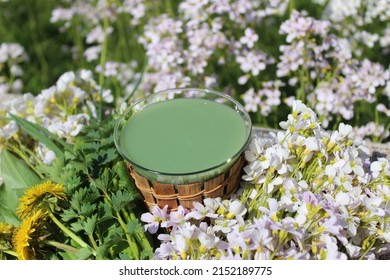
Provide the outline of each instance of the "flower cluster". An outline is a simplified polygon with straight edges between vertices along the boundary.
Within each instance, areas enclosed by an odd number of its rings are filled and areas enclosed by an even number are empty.
[[[23,131],[21,131],[15,121],[8,119],[9,114],[17,115],[33,123],[40,125],[67,142],[72,143],[81,130],[83,126],[89,122],[91,118],[97,118],[97,104],[101,101],[107,103],[112,103],[114,98],[110,90],[103,89],[93,80],[92,72],[88,70],[82,70],[76,73],[72,72],[68,72],[61,75],[55,85],[49,88],[44,90],[35,97],[31,94],[15,95],[3,95],[7,98],[0,105],[0,115],[6,118],[1,120],[0,133],[0,144],[14,151],[25,148],[30,141]],[[55,159],[55,154],[40,142],[35,144],[35,152],[39,159],[48,165]]]
[[[280,32],[286,35],[286,41],[290,44],[281,46],[282,53],[278,64],[277,77],[289,77],[289,85],[298,85],[297,98],[303,100],[307,97],[309,103],[319,116],[323,127],[327,127],[336,118],[341,118],[345,120],[352,120],[356,113],[355,104],[360,102],[375,103],[388,100],[385,88],[390,81],[390,73],[379,63],[364,59],[359,59],[354,52],[356,48],[352,42],[344,37],[337,37],[332,30],[334,27],[329,20],[316,20],[304,13],[294,11],[290,18],[280,26]],[[376,136],[371,133],[365,136]]]
[[[54,217],[51,213],[59,201],[67,199],[66,198],[63,185],[55,184],[49,181],[29,188],[21,198],[22,200],[18,208],[18,215],[21,221],[17,226],[0,223],[0,251],[4,252],[5,251],[16,256],[21,260],[39,259],[43,257],[41,252],[38,252],[39,244],[41,242],[50,235],[46,227],[49,217]]]
[[[141,216],[141,220],[147,223],[144,228],[154,235],[160,228],[166,230],[169,234],[162,233],[158,235],[161,245],[155,252],[155,259],[221,259],[228,258],[237,251],[236,246],[240,243],[246,244],[246,241],[243,232],[248,231],[248,237],[250,236],[249,232],[255,230],[254,225],[250,225],[243,220],[243,217],[246,213],[246,207],[238,200],[223,200],[219,198],[213,199],[209,198],[204,200],[204,205],[194,201],[194,210],[190,211],[180,206],[174,211],[168,212],[167,206],[162,209],[157,206],[152,206],[151,212],[145,213]],[[257,248],[256,244],[251,244],[250,248]],[[257,242],[262,242],[262,240],[257,240]],[[253,232],[253,236],[257,235]]]
[[[373,161],[369,160],[367,148],[352,138],[353,127],[341,123],[338,130],[330,132],[321,129],[314,112],[297,100],[293,105],[293,110],[286,121],[280,124],[285,131],[277,134],[277,144],[255,137],[245,155],[249,163],[244,169],[246,173],[243,178],[250,183],[242,196],[248,199],[248,212],[255,217],[268,217],[274,225],[270,228],[276,228],[275,223],[281,229],[287,231],[285,241],[277,243],[279,247],[275,257],[288,251],[293,252],[292,257],[316,259],[327,258],[373,258],[390,249],[388,244],[390,235],[388,225],[390,218],[388,209],[390,196],[389,160],[384,158]]]
[[[261,39],[256,30],[247,26],[266,22],[267,18],[278,15],[282,15],[286,9],[288,1],[266,1],[259,3],[245,0],[241,1],[198,1],[188,0],[180,3],[178,10],[179,17],[175,18],[164,14],[154,19],[150,19],[145,27],[145,31],[139,41],[144,45],[150,66],[143,84],[146,94],[159,90],[174,87],[193,86],[213,88],[220,86],[223,80],[229,79],[229,68],[232,64],[240,70],[234,80],[240,84],[247,84],[249,80],[253,80],[259,77],[274,60],[271,55],[262,50],[258,45]],[[228,27],[232,32],[226,32]]]
[[[58,7],[53,10],[50,21],[59,26],[63,34],[69,34],[74,44],[63,48],[71,51],[76,65],[83,67],[87,66],[99,75],[99,85],[103,87],[103,82],[115,92],[118,99],[115,105],[168,88],[183,87],[204,87],[226,92],[237,98],[241,97],[255,124],[270,126],[276,128],[279,121],[285,118],[288,108],[295,99],[307,102],[318,116],[323,127],[336,129],[340,122],[348,122],[355,127],[354,131],[365,130],[364,137],[379,142],[387,142],[390,93],[390,74],[383,59],[390,50],[389,2],[368,0],[352,1],[345,5],[335,1],[308,1],[307,10],[294,10],[294,1],[282,0],[268,0],[256,2],[246,0],[234,1],[202,1],[186,0],[178,3],[176,11],[173,5],[160,3],[156,5],[140,0],[110,1],[61,1]],[[370,133],[364,126],[369,126],[373,119],[377,127],[383,127],[383,133]]]
[[[281,123],[284,132],[279,132],[276,137],[277,141],[254,137],[245,153],[248,164],[245,168],[244,185],[232,200],[206,199],[203,204],[195,203],[192,212],[181,208],[170,213],[155,206],[151,213],[143,214],[142,219],[146,223],[145,228],[155,234],[160,226],[170,234],[160,234],[161,246],[155,251],[155,258],[160,259],[374,259],[390,251],[390,229],[390,162],[387,158],[369,159],[367,147],[352,138],[353,127],[341,123],[337,131],[328,132],[322,129],[314,112],[298,100],[292,103],[293,110],[286,121]]]
[[[23,88],[23,83],[21,79],[20,79],[23,74],[23,71],[20,64],[26,61],[28,57],[24,49],[20,44],[14,43],[1,43],[0,46],[0,94],[17,93],[21,93]]]

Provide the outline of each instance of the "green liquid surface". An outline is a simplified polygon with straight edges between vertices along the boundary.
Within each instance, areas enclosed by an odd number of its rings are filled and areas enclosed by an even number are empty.
[[[237,154],[246,142],[247,133],[244,119],[233,109],[225,105],[216,102],[203,99],[173,99],[148,105],[142,110],[134,114],[125,125],[121,134],[121,151],[129,160],[146,169],[163,173],[178,174],[191,173],[201,171],[220,165]]]

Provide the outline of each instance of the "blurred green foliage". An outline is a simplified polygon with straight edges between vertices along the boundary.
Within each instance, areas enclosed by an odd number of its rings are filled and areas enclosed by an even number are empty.
[[[13,42],[21,44],[24,48],[29,57],[28,61],[23,66],[24,76],[23,74],[24,91],[38,94],[41,90],[50,86],[59,78],[57,77],[66,71],[74,70],[77,68],[72,59],[70,51],[66,51],[66,46],[71,43],[65,34],[60,33],[57,26],[53,25],[50,21],[51,13],[58,3],[58,1],[52,0],[37,0],[31,1],[27,0],[13,0],[4,2],[0,1],[0,42]]]

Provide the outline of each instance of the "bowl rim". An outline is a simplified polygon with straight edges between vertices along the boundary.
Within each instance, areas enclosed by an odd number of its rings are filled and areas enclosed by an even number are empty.
[[[113,134],[114,138],[114,142],[117,150],[122,157],[133,167],[144,172],[151,173],[157,176],[175,177],[180,176],[188,176],[201,174],[209,172],[213,170],[224,166],[229,163],[234,163],[246,148],[251,138],[252,132],[252,122],[250,117],[244,106],[235,99],[227,94],[213,90],[205,88],[206,89],[200,88],[188,87],[180,87],[176,88],[171,88],[163,90],[158,91],[151,94],[143,97],[131,103],[127,109],[123,112],[117,121],[115,125]],[[247,131],[246,138],[241,148],[233,155],[228,159],[216,165],[214,165],[208,168],[191,172],[175,173],[164,172],[158,171],[144,167],[135,162],[127,157],[121,150],[120,145],[118,142],[120,133],[119,128],[123,120],[132,109],[141,103],[153,97],[172,92],[176,92],[180,91],[180,94],[187,91],[195,91],[214,94],[231,102],[237,107],[232,110],[238,111],[239,109],[241,115],[243,115],[245,126]]]

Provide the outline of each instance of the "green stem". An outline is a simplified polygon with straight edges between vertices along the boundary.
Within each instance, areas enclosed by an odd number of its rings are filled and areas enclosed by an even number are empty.
[[[295,0],[290,0],[288,6],[288,12],[289,18],[290,16],[295,9]]]
[[[166,10],[170,16],[174,18],[175,17],[175,13],[173,8],[172,5],[171,1],[166,1]]]
[[[304,70],[301,68],[300,67],[299,74],[299,78],[300,86],[297,93],[297,99],[303,101],[301,102],[305,102],[305,87]]]
[[[46,243],[46,244],[57,248],[71,253],[75,255],[77,255],[79,252],[80,251],[76,248],[72,246],[64,244],[59,242],[49,240],[44,242]]]
[[[379,143],[383,142],[385,134],[384,132],[379,138],[378,141]],[[389,124],[386,126],[385,131],[385,132],[390,130],[390,121]]]
[[[333,126],[333,130],[337,130],[338,127],[341,122],[341,115],[337,115],[336,120]]]
[[[100,64],[101,71],[99,74],[99,83],[100,91],[99,110],[98,114],[100,122],[102,120],[103,110],[103,95],[102,97],[104,83],[105,79],[104,78],[104,66],[106,62],[107,55],[108,35],[106,32],[108,28],[109,24],[109,21],[107,17],[105,17],[103,23],[103,32],[105,32],[104,39],[102,43],[102,52],[100,57],[100,61],[99,66]]]
[[[28,8],[29,13],[28,18],[28,25],[31,36],[32,42],[32,44],[34,47],[36,55],[41,67],[40,71],[41,71],[40,75],[42,84],[46,84],[47,83],[48,71],[48,65],[46,60],[44,51],[42,47],[40,38],[38,38],[38,29],[36,25],[36,20],[33,6]]]
[[[77,49],[79,61],[78,60],[80,68],[84,68],[85,66],[83,54],[84,52],[84,48],[82,39],[80,33],[78,29],[80,25],[79,26],[79,21],[77,17],[73,17],[72,22],[72,26],[73,26],[72,30],[74,41],[75,44]]]
[[[10,150],[15,153],[31,168],[40,178],[41,179],[45,178],[44,177],[36,168],[33,164],[32,165],[29,159],[20,149],[13,145],[9,145]]]
[[[367,253],[371,250],[375,243],[376,242],[372,242],[369,247],[369,248],[366,249],[359,259],[359,260],[363,260],[363,259]]]
[[[88,237],[92,245],[95,250],[95,252],[98,248],[97,244],[95,240],[92,235],[93,234],[88,234]]]
[[[126,238],[127,241],[130,249],[131,255],[134,259],[138,260],[139,258],[139,250],[136,242],[130,232],[129,232],[125,222],[123,220],[118,211],[116,214],[116,217],[124,232],[125,232]],[[105,196],[104,201],[112,208],[108,194],[105,193]]]
[[[139,250],[137,245],[136,242],[131,234],[128,230],[126,224],[123,220],[119,213],[116,214],[118,221],[126,234],[126,238],[132,253],[134,259],[139,260]]]
[[[375,109],[374,111],[375,113],[375,123],[378,127],[380,125],[379,116],[379,111]],[[374,142],[379,142],[380,136],[374,136],[373,139]],[[377,107],[378,103],[378,97],[376,96],[375,108]]]
[[[123,61],[127,62],[129,61],[129,57],[128,52],[130,49],[129,45],[128,44],[126,33],[126,28],[124,24],[123,25],[124,16],[123,14],[118,16],[118,20],[116,21],[118,30],[119,44],[121,47],[121,59],[119,56],[119,61]]]
[[[19,255],[15,252],[11,250],[4,250],[3,252],[7,254],[17,258],[18,256]]]
[[[24,146],[19,139],[17,141],[19,145],[20,148],[21,146],[21,151],[32,158],[37,162],[35,163],[42,164],[41,158],[40,160],[39,158],[36,153],[35,153],[30,149]]]
[[[111,80],[113,85],[115,89],[114,94],[114,98],[115,106],[115,108],[119,99],[119,97],[123,96],[123,92],[121,87],[117,79],[116,78],[112,78]]]
[[[312,159],[310,164],[309,165],[306,169],[307,173],[305,171],[303,175],[304,177],[306,182],[310,182],[310,184],[313,180],[311,179],[314,172],[318,166],[318,161],[316,161],[313,159]],[[306,178],[305,176],[306,174]],[[314,159],[314,156],[313,157]]]
[[[70,230],[59,221],[51,211],[48,211],[48,215],[57,226],[68,236],[83,248],[92,249],[87,243],[86,243],[78,236]],[[94,252],[94,250],[90,250],[93,252]]]
[[[149,241],[143,232],[141,233],[137,233],[136,232],[135,237],[137,241],[141,246],[144,249],[148,250],[152,250],[152,246],[151,246]],[[138,222],[138,219],[133,211],[128,212],[123,209],[122,208],[122,213],[125,218],[127,222],[129,222],[133,220],[137,220]]]

